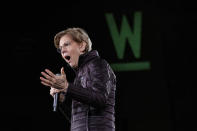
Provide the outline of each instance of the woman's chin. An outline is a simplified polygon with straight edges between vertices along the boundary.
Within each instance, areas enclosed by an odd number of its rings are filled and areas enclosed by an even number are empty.
[[[72,67],[74,66],[70,63],[68,64]]]
[[[73,68],[77,68],[77,65],[73,65],[71,64],[69,65]]]
[[[73,68],[75,68],[75,66],[71,63],[68,64]]]

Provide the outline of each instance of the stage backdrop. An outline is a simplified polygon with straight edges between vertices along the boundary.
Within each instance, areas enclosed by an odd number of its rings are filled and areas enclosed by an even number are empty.
[[[165,131],[176,130],[195,129],[192,119],[195,117],[193,101],[197,99],[194,96],[195,88],[193,88],[194,78],[189,79],[193,69],[191,65],[194,63],[194,52],[190,37],[194,37],[192,28],[196,27],[194,23],[196,22],[195,11],[191,13],[184,10],[184,3],[178,2],[155,2],[137,1],[119,2],[77,2],[59,3],[53,6],[40,5],[36,3],[25,3],[27,6],[16,6],[5,18],[9,21],[4,24],[9,28],[3,33],[8,34],[7,41],[11,47],[11,55],[8,57],[15,61],[8,62],[10,71],[12,74],[9,83],[9,87],[3,90],[9,92],[4,95],[8,101],[3,103],[7,108],[3,111],[5,121],[13,123],[12,126],[6,126],[2,129],[13,130],[30,130],[35,131],[46,130],[50,131],[59,130],[69,130],[69,122],[59,113],[53,113],[53,99],[49,94],[49,88],[40,84],[40,72],[47,68],[55,73],[59,73],[63,63],[61,56],[57,53],[53,43],[54,34],[69,27],[80,27],[85,29],[89,35],[93,45],[93,49],[98,50],[100,56],[108,61],[114,70],[117,78],[116,103],[116,127],[117,131],[143,131],[147,130],[156,131]],[[190,35],[185,32],[191,33]]]

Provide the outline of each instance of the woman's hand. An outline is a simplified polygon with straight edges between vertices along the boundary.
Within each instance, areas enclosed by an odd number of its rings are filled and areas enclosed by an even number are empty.
[[[56,75],[49,70],[47,69],[44,70],[47,72],[41,72],[41,74],[45,77],[40,77],[41,81],[42,84],[46,86],[52,87],[56,89],[58,89],[62,91],[66,92],[66,91],[68,87],[68,83],[65,72],[64,71],[63,66],[61,69],[61,75],[57,76],[59,75]]]
[[[50,95],[54,97],[55,94],[61,92],[63,92],[59,89],[56,89],[52,87],[51,87],[50,91]]]
[[[63,102],[65,97],[64,94],[60,93],[61,92],[65,92],[64,89],[56,89],[52,87],[51,87],[50,91],[50,95],[54,97],[55,94],[58,93],[59,93],[59,101],[62,102]]]

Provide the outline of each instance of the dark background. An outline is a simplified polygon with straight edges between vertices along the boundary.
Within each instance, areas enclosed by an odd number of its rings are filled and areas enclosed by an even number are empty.
[[[116,131],[143,131],[147,130],[154,131],[193,131],[197,130],[196,121],[196,99],[197,101],[195,84],[196,78],[194,71],[195,67],[196,56],[195,51],[197,14],[195,4],[188,1],[183,2],[179,1],[158,1],[134,0],[130,1],[86,2],[82,1],[49,2],[43,4],[34,2],[12,3],[6,4],[6,8],[1,9],[1,25],[2,41],[1,46],[2,58],[2,73],[3,77],[1,87],[1,114],[2,121],[1,131],[35,131],[46,130],[51,131],[58,130],[62,131],[69,130],[69,125],[65,118],[60,114],[52,111],[53,98],[49,95],[49,88],[40,84],[40,72],[47,68],[51,70],[55,73],[59,72],[62,65],[62,61],[61,57],[56,51],[53,44],[53,38],[56,33],[69,27],[80,27],[85,29],[88,33],[93,43],[93,49],[98,50],[101,57],[106,59],[110,63],[120,62],[117,58],[105,18],[105,13],[113,13],[120,28],[122,15],[126,15],[131,26],[132,25],[133,13],[137,11],[142,11],[142,39],[141,58],[137,60],[127,52],[132,52],[127,43],[125,56],[123,61],[148,61],[152,64],[150,70],[119,72],[115,72],[117,79],[116,106]]]

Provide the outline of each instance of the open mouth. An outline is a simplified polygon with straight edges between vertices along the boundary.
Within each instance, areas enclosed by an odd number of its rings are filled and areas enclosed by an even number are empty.
[[[70,56],[66,56],[65,58],[68,62],[70,60]]]

